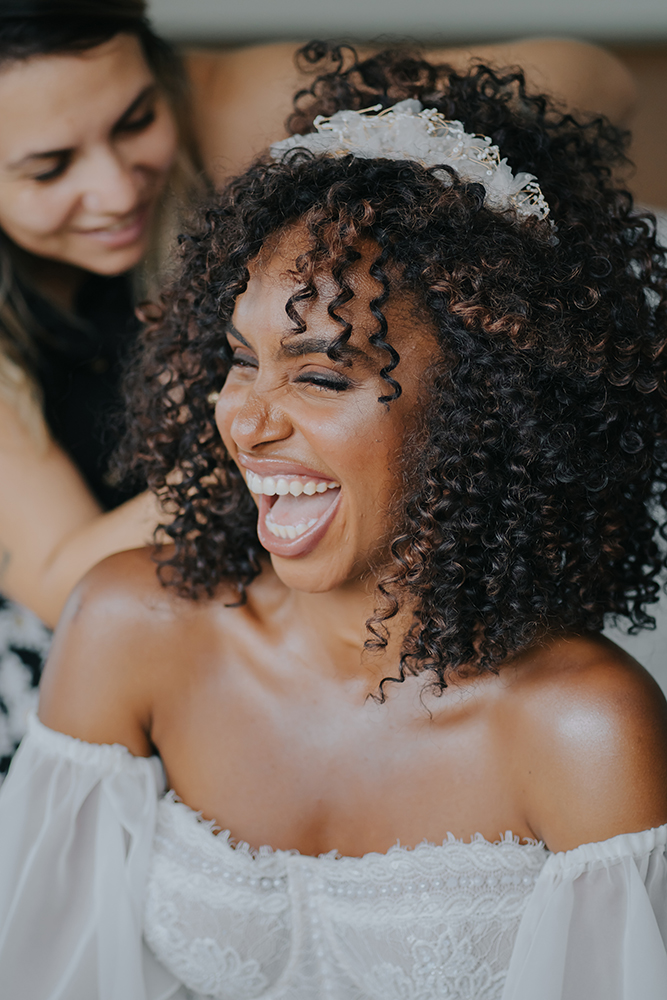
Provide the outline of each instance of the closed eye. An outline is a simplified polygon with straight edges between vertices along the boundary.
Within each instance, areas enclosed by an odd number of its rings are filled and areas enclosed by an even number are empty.
[[[294,379],[294,383],[309,384],[324,390],[330,390],[336,392],[342,392],[350,388],[352,384],[350,380],[342,376],[327,377],[319,374],[307,373],[303,373]]]
[[[143,131],[153,124],[156,118],[156,113],[153,107],[139,117],[134,119],[126,120],[119,122],[114,129],[114,134],[125,133],[134,133]]]
[[[62,153],[54,154],[52,158],[53,162],[53,166],[49,169],[34,175],[32,179],[38,182],[46,182],[56,179],[64,174],[68,167],[71,161],[71,154],[68,150]]]
[[[230,365],[233,367],[258,368],[257,360],[252,355],[242,354],[235,350],[230,360]]]
[[[156,112],[157,89],[155,84],[152,84],[142,90],[117,121],[112,130],[113,135],[128,133],[139,132],[147,128],[155,121]]]

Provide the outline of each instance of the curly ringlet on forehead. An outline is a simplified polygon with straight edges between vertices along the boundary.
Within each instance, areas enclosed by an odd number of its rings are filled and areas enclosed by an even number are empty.
[[[125,454],[176,514],[166,532],[174,541],[173,556],[161,555],[163,579],[189,596],[213,592],[221,579],[235,582],[241,591],[260,571],[263,552],[256,535],[256,510],[241,476],[219,440],[210,399],[225,380],[230,360],[223,332],[247,283],[249,264],[268,241],[295,224],[306,225],[311,245],[291,307],[296,327],[317,266],[328,268],[339,291],[328,304],[345,338],[344,304],[359,240],[378,247],[372,273],[382,291],[375,299],[373,338],[386,363],[382,367],[390,407],[400,381],[400,358],[386,338],[385,296],[411,290],[428,311],[440,350],[424,400],[425,413],[407,470],[390,564],[382,577],[369,642],[383,644],[393,612],[406,600],[414,611],[414,626],[405,639],[400,674],[432,670],[439,685],[457,668],[492,669],[547,630],[598,631],[608,614],[626,616],[636,628],[652,623],[645,607],[657,599],[664,560],[656,540],[667,497],[667,269],[651,217],[634,212],[630,195],[613,180],[611,165],[623,162],[624,137],[605,121],[580,122],[553,109],[545,97],[526,95],[522,74],[475,67],[466,73],[387,53],[321,77],[299,106],[305,128],[315,114],[415,96],[496,141],[515,173],[524,170],[538,176],[555,223],[494,212],[485,205],[483,187],[456,178],[447,187],[416,162],[317,157],[297,150],[282,162],[258,161],[225,188],[182,242],[180,271],[167,291],[160,316],[146,334],[143,357],[128,386],[133,417]]]
[[[308,309],[318,300],[326,304],[327,314],[339,328],[338,334],[330,340],[326,353],[331,361],[348,361],[361,349],[350,347],[350,339],[355,331],[355,325],[363,330],[374,355],[386,355],[386,363],[379,367],[379,375],[387,384],[387,393],[380,396],[377,401],[387,404],[401,395],[401,384],[393,374],[401,358],[394,345],[387,340],[388,328],[385,308],[390,298],[394,307],[401,306],[406,318],[412,318],[422,325],[433,326],[432,317],[418,290],[405,280],[405,270],[387,251],[366,235],[373,217],[371,206],[361,227],[344,212],[332,216],[315,205],[298,220],[273,234],[267,239],[256,258],[249,263],[249,268],[262,270],[279,257],[282,275],[294,283],[295,289],[285,302],[285,311],[291,325],[285,340],[308,333]],[[351,313],[351,306],[356,306],[354,322]]]

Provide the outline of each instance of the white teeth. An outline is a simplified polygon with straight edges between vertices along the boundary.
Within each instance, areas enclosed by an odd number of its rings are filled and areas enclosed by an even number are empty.
[[[285,477],[263,477],[251,471],[246,471],[246,481],[249,489],[254,495],[281,496],[289,494],[295,497],[302,495],[312,496],[316,493],[324,493],[328,489],[340,489],[340,483],[333,481],[321,481],[309,480],[304,483],[302,479],[289,479]]]
[[[311,519],[307,522],[301,522],[296,525],[281,525],[273,522],[269,515],[265,522],[268,529],[274,536],[286,539],[293,539],[301,535],[316,523],[317,519]]]

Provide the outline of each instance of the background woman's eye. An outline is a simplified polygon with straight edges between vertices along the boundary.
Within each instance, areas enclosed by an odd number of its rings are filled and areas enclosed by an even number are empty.
[[[34,175],[32,179],[39,182],[47,182],[58,178],[65,172],[69,164],[70,160],[69,156],[64,155],[56,160],[53,167],[47,170]]]
[[[152,108],[139,117],[120,123],[117,127],[116,132],[139,132],[149,127],[156,120],[156,110]]]

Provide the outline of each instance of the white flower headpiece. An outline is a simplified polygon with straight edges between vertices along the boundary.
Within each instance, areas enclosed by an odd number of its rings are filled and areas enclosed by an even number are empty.
[[[342,110],[327,118],[318,115],[313,123],[317,131],[306,135],[294,135],[270,146],[273,160],[281,160],[289,150],[304,147],[312,152],[336,157],[351,154],[360,158],[412,159],[427,168],[442,165],[452,166],[462,179],[483,184],[490,207],[500,210],[514,209],[521,219],[532,215],[544,220],[549,214],[549,206],[534,175],[524,172],[514,175],[505,158],[501,159],[499,150],[489,137],[467,133],[460,121],[448,120],[434,109],[424,109],[419,100],[407,99],[382,112],[380,104],[362,111]],[[446,185],[451,184],[451,177],[445,170],[433,172]]]

